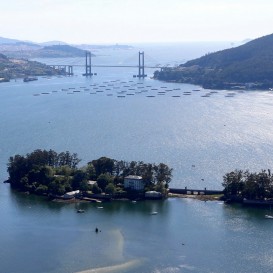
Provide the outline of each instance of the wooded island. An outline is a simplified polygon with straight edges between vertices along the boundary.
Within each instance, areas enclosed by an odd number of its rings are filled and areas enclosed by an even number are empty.
[[[18,154],[9,158],[8,167],[9,178],[7,181],[14,188],[18,190],[35,194],[57,197],[64,196],[67,192],[78,191],[83,196],[89,196],[93,194],[107,194],[114,198],[128,198],[143,197],[145,192],[150,191],[158,192],[163,197],[167,194],[167,190],[172,177],[172,169],[163,163],[155,164],[134,161],[128,162],[124,161],[120,161],[106,157],[102,157],[98,159],[90,161],[86,166],[78,167],[80,160],[76,153],[64,152],[58,153],[52,150],[42,150],[38,149],[24,156]]]

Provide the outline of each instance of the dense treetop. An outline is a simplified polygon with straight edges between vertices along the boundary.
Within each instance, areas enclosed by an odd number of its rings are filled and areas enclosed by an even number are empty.
[[[263,170],[258,173],[252,173],[248,171],[238,170],[237,169],[227,174],[223,177],[223,182],[224,192],[227,197],[235,197],[240,199],[244,199],[244,198],[248,199],[257,200],[269,199],[273,198],[273,176],[270,170]]]

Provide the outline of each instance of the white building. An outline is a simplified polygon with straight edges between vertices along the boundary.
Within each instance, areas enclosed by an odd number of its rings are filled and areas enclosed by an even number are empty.
[[[129,188],[133,190],[144,190],[145,184],[141,176],[131,175],[130,175],[124,178],[124,188]]]

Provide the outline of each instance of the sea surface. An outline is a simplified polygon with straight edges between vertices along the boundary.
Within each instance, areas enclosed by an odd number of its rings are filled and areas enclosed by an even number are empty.
[[[170,187],[222,189],[221,183],[224,174],[237,168],[256,171],[273,168],[273,138],[272,123],[273,93],[269,91],[207,90],[195,85],[163,82],[152,79],[154,69],[146,69],[147,78],[141,79],[132,77],[137,73],[138,68],[91,68],[97,75],[89,78],[83,77],[84,66],[74,66],[75,75],[70,77],[41,77],[36,81],[25,83],[20,79],[0,84],[0,181],[4,181],[8,176],[6,170],[9,156],[29,153],[36,149],[52,149],[58,152],[67,151],[78,153],[82,165],[94,159],[105,156],[120,160],[164,163],[173,168],[173,178]],[[49,202],[41,198],[13,192],[8,185],[0,183],[0,190],[0,264],[1,272],[10,273],[48,272],[52,273],[83,272],[164,272],[273,272],[273,251],[271,246],[273,222],[263,217],[271,211],[258,209],[228,206],[220,202],[202,202],[189,199],[169,199],[164,201],[122,202],[103,203],[100,208],[94,204],[63,204]],[[145,65],[176,65],[210,52],[230,47],[231,43],[185,43],[181,44],[162,44],[136,45],[132,50],[100,50],[92,60],[92,64],[125,65],[137,64],[139,51],[145,51]],[[39,60],[51,64],[85,64],[83,59],[53,59]],[[80,208],[86,210],[82,215],[75,212]],[[101,231],[97,235],[94,231],[97,226]]]

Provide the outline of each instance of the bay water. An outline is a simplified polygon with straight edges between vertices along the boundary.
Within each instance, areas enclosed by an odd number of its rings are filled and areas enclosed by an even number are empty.
[[[236,168],[258,171],[271,168],[273,161],[272,102],[273,94],[269,91],[221,91],[205,90],[196,85],[162,82],[151,79],[154,69],[147,69],[148,78],[142,79],[134,78],[138,68],[92,68],[97,75],[90,78],[82,77],[84,67],[74,67],[75,76],[69,77],[41,77],[38,81],[23,83],[21,79],[0,84],[0,178],[3,182],[7,177],[6,166],[9,156],[29,153],[36,149],[53,149],[58,152],[65,151],[76,152],[82,160],[82,165],[103,155],[120,160],[165,163],[174,169],[171,187],[222,189],[222,175]],[[41,198],[12,191],[7,184],[0,184],[0,248],[0,272],[53,272],[214,272],[273,272],[273,255],[271,246],[273,222],[264,219],[264,215],[270,211],[229,206],[219,202],[203,202],[187,199],[170,199],[163,201],[149,201],[133,203],[120,201],[103,204],[101,208],[94,204],[62,204],[49,202]],[[215,50],[225,48],[227,44],[201,44],[143,45],[130,50],[107,50],[94,52],[97,56],[91,62],[99,64],[137,64],[137,50],[145,50],[145,63],[153,65],[161,63],[173,65]],[[79,63],[74,59],[48,59],[43,61],[53,64]],[[86,210],[84,214],[75,213],[80,208]],[[97,226],[101,231],[97,235],[94,231]],[[157,215],[150,214],[157,210]]]

